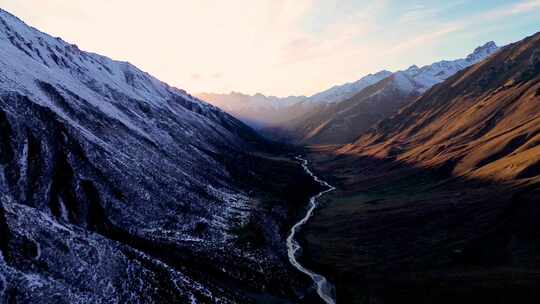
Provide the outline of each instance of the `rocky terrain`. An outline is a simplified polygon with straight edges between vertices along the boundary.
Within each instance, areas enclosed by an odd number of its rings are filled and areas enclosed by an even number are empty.
[[[249,303],[261,298],[288,300],[309,297],[309,282],[288,264],[285,241],[288,230],[308,199],[319,187],[297,162],[281,154],[279,146],[263,139],[247,126],[223,111],[162,82],[126,62],[115,61],[103,56],[82,51],[76,46],[32,28],[7,12],[0,9],[0,303]]]

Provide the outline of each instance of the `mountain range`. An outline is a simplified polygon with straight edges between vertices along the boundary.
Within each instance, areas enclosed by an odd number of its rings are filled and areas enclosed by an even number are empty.
[[[234,93],[224,95],[216,94],[198,94],[200,98],[223,108],[232,115],[257,128],[264,134],[274,139],[290,141],[301,144],[342,144],[347,143],[380,120],[395,113],[405,103],[417,97],[436,84],[440,83],[457,72],[484,59],[499,50],[494,42],[489,42],[477,48],[465,58],[450,61],[444,60],[420,68],[414,65],[405,70],[393,73],[386,71],[370,74],[354,82],[334,87],[309,97],[288,97],[281,99],[274,97],[267,98],[260,94],[250,96]]]
[[[538,176],[540,165],[540,156],[538,144],[540,137],[540,109],[536,106],[540,86],[538,74],[540,71],[538,45],[540,45],[540,36],[536,35],[516,44],[506,47],[494,56],[451,78],[442,85],[435,87],[417,100],[401,109],[398,114],[380,122],[375,128],[352,143],[344,147],[342,151],[355,151],[367,149],[367,153],[376,157],[391,157],[400,162],[422,164],[427,167],[443,166],[453,176],[469,176],[473,178],[504,180]]]
[[[336,86],[308,97],[304,96],[290,96],[281,98],[273,96],[266,96],[259,93],[253,96],[235,92],[228,94],[202,93],[196,95],[196,96],[217,106],[222,108],[230,114],[240,119],[249,125],[259,130],[263,130],[270,127],[283,125],[302,117],[318,105],[340,102],[352,96],[363,89],[389,76],[391,73],[387,71],[382,71],[375,74],[369,74],[354,82]]]
[[[304,96],[291,96],[283,98],[272,96],[266,96],[261,94],[249,95],[236,92],[232,92],[228,94],[202,93],[196,95],[202,100],[209,101],[214,105],[218,107],[256,129],[260,129],[270,125],[279,125],[287,121],[295,119],[309,109],[309,104],[304,103],[308,98]]]
[[[427,90],[463,69],[484,59],[497,51],[498,47],[493,42],[489,42],[477,48],[464,59],[459,59],[451,61],[441,61],[419,68],[414,65],[406,70],[393,73],[388,77],[360,91],[347,100],[315,108],[296,120],[277,128],[279,134],[283,134],[290,140],[303,144],[343,144],[348,143],[367,130],[379,121],[394,114],[406,103],[418,97]]]

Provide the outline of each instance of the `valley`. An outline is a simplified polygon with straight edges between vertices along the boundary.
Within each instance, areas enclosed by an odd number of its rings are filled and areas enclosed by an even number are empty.
[[[7,11],[0,9],[0,303],[232,303],[296,304],[489,303],[537,303],[540,295],[540,32],[500,47],[492,40],[456,57],[393,71],[383,69],[309,95],[281,97],[239,93],[191,93],[168,84],[128,62],[81,50],[78,46],[38,30]],[[211,72],[204,80],[218,83],[223,74]],[[308,38],[295,41],[305,48]],[[257,71],[251,78],[266,77]],[[204,42],[193,37],[193,45]]]
[[[536,204],[540,199],[538,139],[539,61],[540,33],[499,49],[492,42],[480,47],[466,58],[479,58],[469,69],[467,64],[451,72],[439,83],[417,91],[411,90],[415,85],[403,85],[408,71],[427,70],[442,63],[420,69],[416,67],[390,75],[348,99],[322,106],[295,119],[290,124],[309,126],[285,135],[281,129],[265,134],[269,137],[307,146],[306,156],[318,176],[335,186],[336,190],[319,199],[322,203],[305,224],[300,240],[303,250],[300,262],[308,268],[327,277],[336,289],[336,303],[453,303],[457,301],[476,302],[527,302],[538,297],[537,291],[540,269],[536,257],[540,252],[540,236],[536,219],[540,210]],[[294,140],[295,134],[308,134],[313,141]]]

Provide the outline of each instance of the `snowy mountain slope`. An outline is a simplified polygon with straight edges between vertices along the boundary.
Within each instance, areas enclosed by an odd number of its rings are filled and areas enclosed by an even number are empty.
[[[10,244],[10,248],[2,248],[2,255],[0,259],[0,277],[4,283],[5,290],[0,295],[3,303],[145,303],[171,301],[178,303],[212,303],[216,302],[233,303],[222,293],[211,290],[182,272],[172,268],[140,251],[110,240],[98,234],[91,234],[77,226],[59,223],[45,213],[24,205],[12,203],[4,203],[8,220],[0,222],[8,225],[10,230],[10,238],[19,244]],[[171,278],[164,281],[160,275]],[[44,266],[50,270],[44,272]]]
[[[365,76],[354,82],[344,84],[335,86],[329,89],[313,95],[309,97],[309,101],[320,103],[333,103],[342,101],[347,99],[351,97],[359,92],[365,88],[378,82],[384,79],[392,74],[391,72],[384,70],[373,74],[369,74]]]
[[[490,41],[483,45],[478,47],[470,54],[466,58],[458,59],[450,61],[446,60],[441,61],[418,68],[415,64],[406,70],[396,72],[401,79],[397,82],[406,90],[411,90],[410,86],[422,94],[424,92],[436,84],[440,83],[461,70],[483,60],[494,53],[499,49],[493,41]],[[402,78],[408,78],[406,80]]]
[[[22,108],[30,106],[69,126],[67,132],[77,134],[80,145],[99,146],[99,153],[116,156],[115,167],[131,166],[134,162],[140,166],[163,164],[172,171],[167,173],[174,179],[182,177],[185,187],[206,187],[207,180],[199,181],[195,180],[192,173],[201,168],[215,168],[209,175],[226,178],[226,173],[200,151],[218,151],[222,149],[243,149],[247,143],[227,129],[244,128],[240,123],[213,106],[200,102],[182,91],[170,87],[127,63],[113,61],[105,57],[80,51],[77,47],[29,28],[12,16],[2,12],[0,38],[1,55],[0,61],[2,97],[7,117],[22,115]],[[160,191],[142,192],[157,187],[150,182],[133,195],[142,198],[142,202],[152,200],[151,195]],[[143,150],[157,149],[163,154],[153,160],[155,153],[140,154]],[[174,152],[184,154],[181,159],[175,159]],[[131,141],[132,145],[123,145],[125,140]],[[201,209],[209,208],[201,202]],[[43,120],[44,125],[52,122]],[[109,172],[108,177],[115,173]]]
[[[273,273],[289,271],[286,257],[281,263],[277,251],[236,247],[237,232],[255,217],[274,222],[259,210],[259,196],[274,197],[253,181],[265,179],[258,166],[268,162],[279,172],[280,163],[257,156],[269,145],[246,125],[222,111],[158,80],[130,64],[80,50],[75,46],[30,27],[6,11],[0,10],[0,229],[1,236],[0,281],[5,282],[0,293],[0,301],[44,302],[125,302],[142,303],[155,302],[178,303],[246,302],[244,290],[272,292],[285,293],[294,287]],[[288,174],[302,180],[304,174],[300,166],[290,166]],[[252,185],[242,180],[242,173],[249,174]],[[223,288],[224,281],[239,288]],[[61,229],[67,237],[54,237]],[[280,235],[267,233],[278,242]],[[128,271],[128,276],[115,271]]]

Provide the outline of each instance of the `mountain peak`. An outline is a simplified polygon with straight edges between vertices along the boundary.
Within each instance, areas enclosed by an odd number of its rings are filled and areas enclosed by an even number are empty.
[[[371,75],[374,76],[378,76],[385,75],[387,76],[393,73],[387,70],[382,70],[373,74],[369,74]]]
[[[498,47],[494,41],[488,41],[490,42],[486,42],[483,46],[481,46],[478,48],[476,49],[494,49],[498,48]]]
[[[1,8],[0,9],[0,15],[1,15],[5,17],[13,18],[21,22],[23,21],[19,19],[19,18],[5,10]]]
[[[445,80],[459,71],[469,66],[481,61],[497,51],[499,47],[492,40],[478,47],[464,59],[448,60],[442,60],[425,66],[419,67],[416,65],[412,65],[403,72],[413,81],[414,85],[412,86],[399,86],[402,88],[413,88],[422,93],[436,84]]]
[[[478,59],[482,59],[490,55],[495,52],[499,48],[494,41],[489,41],[483,45],[478,47],[469,55],[465,58],[469,61],[478,61]]]
[[[409,71],[410,72],[419,70],[419,67],[418,66],[414,64],[415,65],[411,65],[406,71]]]

